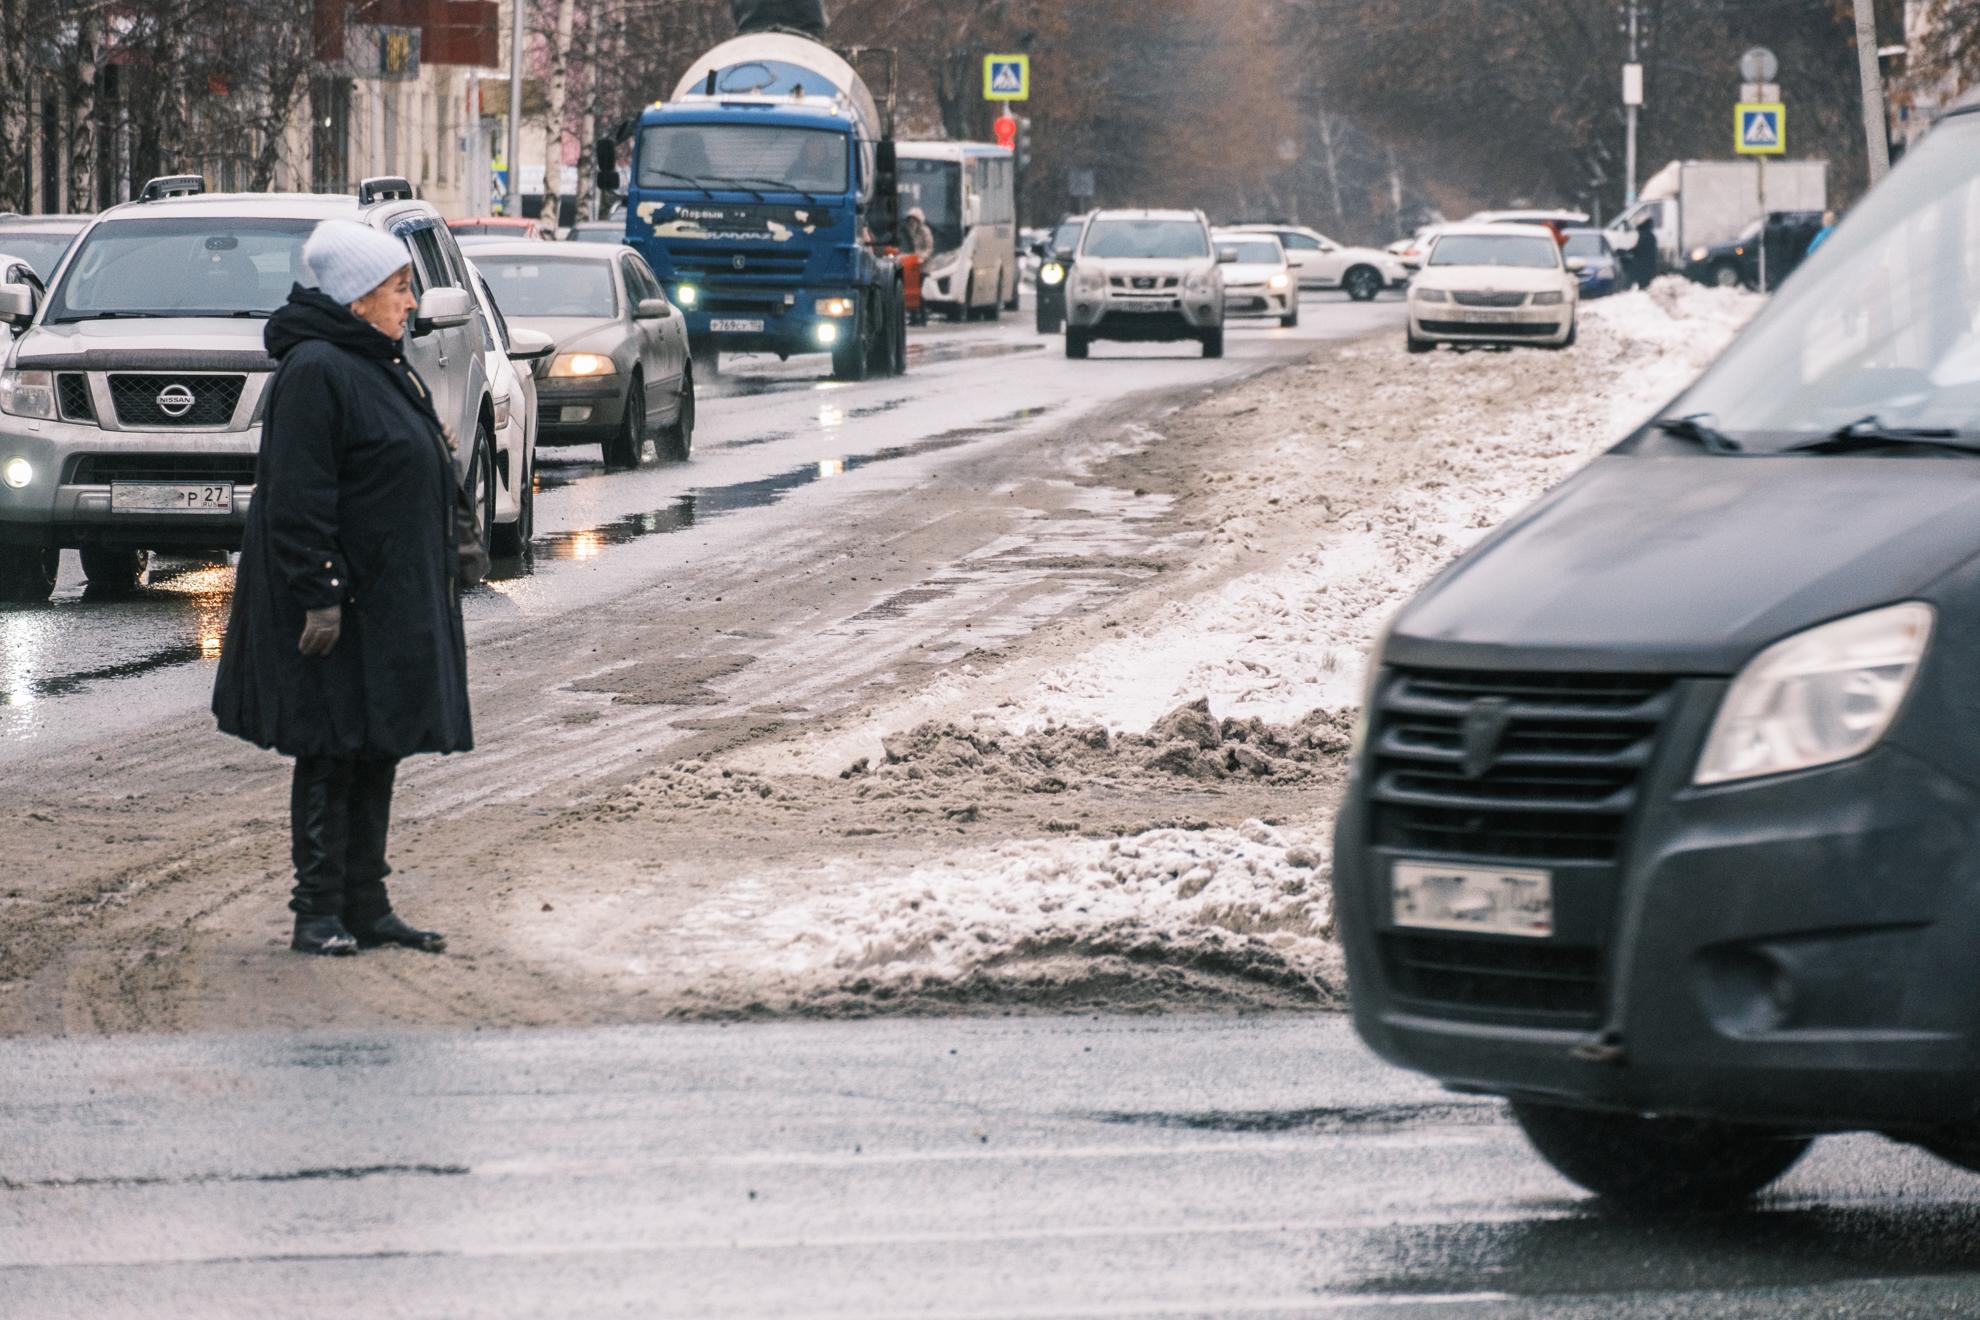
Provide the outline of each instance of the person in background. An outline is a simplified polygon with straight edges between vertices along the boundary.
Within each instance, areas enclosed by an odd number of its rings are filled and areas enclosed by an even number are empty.
[[[1822,223],[1805,251],[1804,256],[1813,254],[1829,237],[1838,222],[1838,214],[1833,210],[1825,210],[1822,214]]]
[[[931,228],[927,223],[924,210],[918,206],[908,209],[903,222],[904,234],[908,241],[909,249],[924,267],[935,253],[935,240]]]
[[[414,306],[409,252],[400,241],[354,221],[330,220],[316,226],[303,250],[317,287],[296,286],[265,327],[265,347],[279,364],[267,388],[263,437],[212,705],[222,731],[295,758],[291,790],[292,950],[341,956],[384,944],[438,953],[446,943],[439,933],[413,928],[394,913],[384,884],[389,820],[397,763],[412,753],[470,751],[472,740],[459,588],[463,559],[456,517],[460,488],[453,454],[425,383],[403,357],[401,341]]]
[[[1660,262],[1660,252],[1654,219],[1647,213],[1636,227],[1636,242],[1630,253],[1628,263],[1632,283],[1635,287],[1647,289],[1657,276]]]

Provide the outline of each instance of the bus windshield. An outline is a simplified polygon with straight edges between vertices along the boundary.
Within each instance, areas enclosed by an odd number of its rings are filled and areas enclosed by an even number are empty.
[[[918,206],[932,229],[939,231],[961,226],[961,165],[954,161],[903,158],[898,158],[897,167],[903,211]]]
[[[657,124],[641,131],[637,185],[648,190],[693,187],[774,190],[843,195],[849,188],[848,138],[830,131],[755,124]]]

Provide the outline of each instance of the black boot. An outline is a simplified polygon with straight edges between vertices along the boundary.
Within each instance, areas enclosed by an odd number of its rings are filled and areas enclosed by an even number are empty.
[[[293,951],[311,954],[340,956],[353,955],[359,951],[359,943],[344,926],[340,918],[333,916],[297,915],[291,947]]]
[[[434,953],[445,950],[445,937],[438,932],[424,931],[411,927],[395,914],[387,912],[383,917],[356,929],[356,944],[362,948],[374,948],[389,944]]]
[[[353,761],[348,800],[348,828],[341,913],[346,926],[354,932],[364,931],[391,913],[391,904],[384,880],[392,871],[385,858],[397,761],[389,759],[360,759]]]

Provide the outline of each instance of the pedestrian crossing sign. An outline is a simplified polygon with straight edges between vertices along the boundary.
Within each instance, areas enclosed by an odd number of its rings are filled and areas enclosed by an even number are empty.
[[[1029,58],[1024,55],[990,55],[985,57],[984,70],[984,98],[991,101],[1023,101],[1029,99]]]
[[[1736,133],[1735,149],[1738,154],[1785,154],[1785,106],[1778,102],[1743,102],[1736,105],[1735,129]]]

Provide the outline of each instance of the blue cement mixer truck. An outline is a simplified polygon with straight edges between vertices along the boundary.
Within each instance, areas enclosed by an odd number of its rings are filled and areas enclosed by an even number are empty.
[[[627,242],[641,252],[685,315],[700,372],[715,372],[724,352],[830,353],[835,377],[853,380],[905,371],[906,290],[897,253],[899,209],[892,124],[893,70],[891,51],[832,51],[802,27],[771,25],[724,42],[693,62],[669,99],[643,110],[632,127],[632,154],[626,192]],[[872,64],[876,55],[886,75],[884,111],[853,61]],[[760,6],[737,0],[738,21]]]

